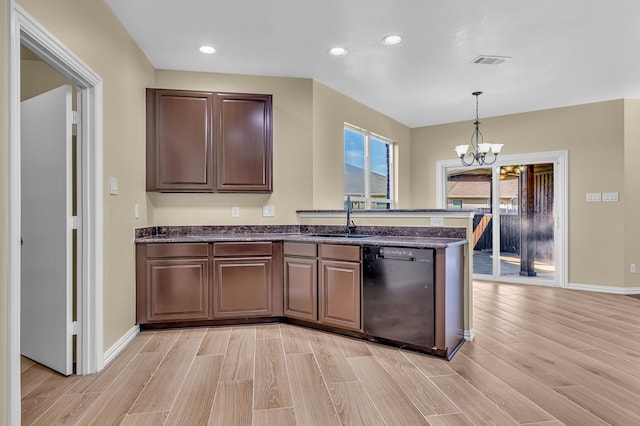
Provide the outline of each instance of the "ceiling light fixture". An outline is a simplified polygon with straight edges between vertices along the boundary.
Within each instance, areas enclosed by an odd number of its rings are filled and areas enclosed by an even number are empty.
[[[480,123],[478,113],[478,97],[484,92],[478,91],[472,93],[472,95],[476,97],[476,119],[474,123],[475,129],[471,137],[471,145],[459,145],[454,148],[464,166],[479,165],[490,165],[494,163],[503,146],[503,144],[484,143],[482,134],[479,129]],[[487,154],[492,154],[492,159],[488,162]],[[464,157],[469,157],[470,160],[467,162]]]
[[[214,47],[207,45],[201,45],[203,46],[199,46],[198,49],[201,53],[206,54],[214,54],[216,51]]]
[[[388,46],[396,45],[402,42],[402,37],[399,35],[389,35],[385,37],[384,37],[382,41],[384,42],[382,43]]]
[[[329,50],[329,53],[334,56],[343,56],[347,54],[347,50],[345,48],[339,47],[334,47]]]

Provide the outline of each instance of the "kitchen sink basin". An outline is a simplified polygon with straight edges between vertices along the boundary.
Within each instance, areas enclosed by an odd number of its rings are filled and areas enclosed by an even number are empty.
[[[330,238],[350,238],[354,239],[361,238],[365,238],[370,237],[370,235],[354,234],[346,234],[318,233],[314,233],[312,234],[308,234],[308,235],[313,237]]]

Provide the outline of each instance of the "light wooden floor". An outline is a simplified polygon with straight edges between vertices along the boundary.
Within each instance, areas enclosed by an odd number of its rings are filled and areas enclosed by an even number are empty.
[[[467,342],[451,362],[284,324],[276,325],[142,332],[101,374],[64,378],[28,360],[23,361],[22,384],[23,424],[190,425],[330,425],[334,424],[393,425],[505,425],[510,424],[563,425],[640,425],[640,300],[628,297],[536,287],[476,282],[474,288],[476,342]]]

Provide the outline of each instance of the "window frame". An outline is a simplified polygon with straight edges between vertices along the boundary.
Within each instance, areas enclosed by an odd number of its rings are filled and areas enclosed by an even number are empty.
[[[343,174],[344,176],[345,156],[345,131],[348,130],[361,134],[364,138],[364,185],[365,193],[364,197],[360,196],[351,196],[351,200],[354,204],[354,210],[379,210],[381,211],[393,209],[396,203],[394,190],[395,186],[395,157],[396,143],[391,139],[359,127],[348,123],[344,123],[343,132]],[[384,143],[388,146],[388,191],[387,198],[374,198],[371,194],[371,159],[370,152],[371,138]],[[385,203],[390,207],[382,209],[372,209],[372,203]],[[365,206],[364,209],[356,208],[358,202],[363,202]],[[344,198],[345,202],[348,196],[345,191],[346,180],[343,185]]]

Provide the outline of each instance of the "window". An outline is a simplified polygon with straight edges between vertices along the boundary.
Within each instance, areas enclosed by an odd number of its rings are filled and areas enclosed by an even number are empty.
[[[351,196],[354,209],[391,209],[393,205],[393,143],[385,138],[355,127],[345,125],[344,132],[344,166],[345,200],[347,196]]]

